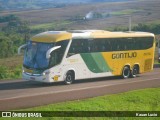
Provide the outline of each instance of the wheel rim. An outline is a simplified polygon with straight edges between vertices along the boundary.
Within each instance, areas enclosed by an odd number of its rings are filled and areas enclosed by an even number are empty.
[[[131,77],[135,78],[139,72],[139,68],[136,66],[134,66],[132,70],[132,72]]]
[[[124,68],[123,75],[124,78],[128,78],[130,74],[129,69],[130,68]]]
[[[137,74],[137,70],[138,69],[134,68],[132,74],[135,75]]]
[[[66,75],[65,84],[71,84],[73,81],[73,77],[71,73],[69,73]]]
[[[72,76],[71,75],[67,75],[66,82],[70,83],[71,81],[72,83]]]

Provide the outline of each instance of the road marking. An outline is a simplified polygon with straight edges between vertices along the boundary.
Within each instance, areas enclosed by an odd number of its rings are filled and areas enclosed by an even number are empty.
[[[65,90],[57,91],[53,91],[36,94],[28,95],[22,95],[14,97],[7,98],[1,99],[0,100],[5,100],[14,99],[21,98],[30,97],[44,95],[51,94],[62,93],[66,92],[77,91],[91,89],[103,88],[104,87],[118,85],[130,83],[134,83],[146,81],[157,80],[159,79],[160,81],[160,78],[154,78],[150,79],[141,80],[133,81],[124,81],[120,83],[112,84],[114,83],[105,85],[94,86],[96,85],[89,87],[80,88],[74,89]]]

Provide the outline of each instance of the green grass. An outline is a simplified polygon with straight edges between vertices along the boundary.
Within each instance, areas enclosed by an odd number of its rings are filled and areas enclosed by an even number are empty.
[[[22,77],[21,72],[22,74],[22,66],[23,56],[17,56],[19,55],[7,58],[0,59],[0,80],[15,79],[20,78]]]
[[[124,10],[123,10],[115,12],[111,12],[111,15],[117,15],[115,16],[120,15],[128,15],[133,14],[133,13],[142,11],[142,10],[128,9]]]
[[[94,111],[92,110],[101,111],[144,111],[142,110],[149,111],[160,111],[160,88],[150,88],[148,89],[140,90],[136,90],[119,94],[102,96],[89,99],[73,101],[71,102],[67,102],[61,103],[38,107],[27,109],[25,110],[42,111],[63,111],[61,110],[68,111]]]
[[[52,104],[44,106],[32,108],[21,110],[24,111],[160,111],[160,88],[147,88],[149,89],[137,90],[118,94],[101,96],[102,97],[97,97],[88,99],[72,101],[54,104]],[[139,120],[139,118],[133,117],[126,118],[122,117],[120,118],[116,117],[104,118],[103,117],[99,118],[93,118],[89,117],[91,118],[83,118],[84,119],[89,120],[95,119],[100,119],[104,120],[108,119],[115,120],[135,120],[135,119]],[[82,118],[67,117],[62,117],[58,118],[53,118],[57,120],[61,119],[62,120],[79,119],[81,120]],[[147,120],[154,119],[159,119],[157,118],[150,118],[145,117],[141,119]],[[43,119],[49,120],[52,118],[40,118]],[[26,119],[28,118],[23,118]]]
[[[5,58],[0,58],[0,66],[3,66],[1,65],[8,67],[12,69],[13,68],[19,65],[22,65],[23,57],[23,56],[16,55],[11,57]]]
[[[157,59],[154,64],[160,64]]]
[[[50,29],[53,28],[51,29],[55,28],[59,27],[57,28],[62,27],[70,24],[73,22],[67,21],[54,21],[56,22],[48,23],[40,24],[32,26],[29,27],[33,30],[36,29]]]
[[[160,22],[159,18],[158,20],[154,20],[146,22],[147,25],[154,24],[159,24]]]

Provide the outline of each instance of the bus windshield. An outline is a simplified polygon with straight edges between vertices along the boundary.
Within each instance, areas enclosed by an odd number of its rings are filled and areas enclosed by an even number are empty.
[[[23,63],[25,67],[31,68],[34,69],[44,69],[48,68],[49,64],[49,60],[46,57],[46,52],[55,45],[53,44],[55,43],[42,43],[38,42],[28,41],[27,44],[27,46],[25,50],[24,59],[24,63]]]

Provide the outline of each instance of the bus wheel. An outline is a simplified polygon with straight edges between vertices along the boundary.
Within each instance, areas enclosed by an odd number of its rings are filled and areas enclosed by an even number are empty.
[[[72,84],[75,78],[74,77],[74,72],[70,71],[68,71],[66,75],[66,77],[64,81],[66,85]]]
[[[130,74],[130,70],[129,66],[125,66],[123,69],[122,73],[122,77],[125,79],[129,78]]]
[[[137,77],[138,72],[139,74],[139,69],[138,65],[134,65],[131,72],[131,77],[135,78],[136,77]]]

